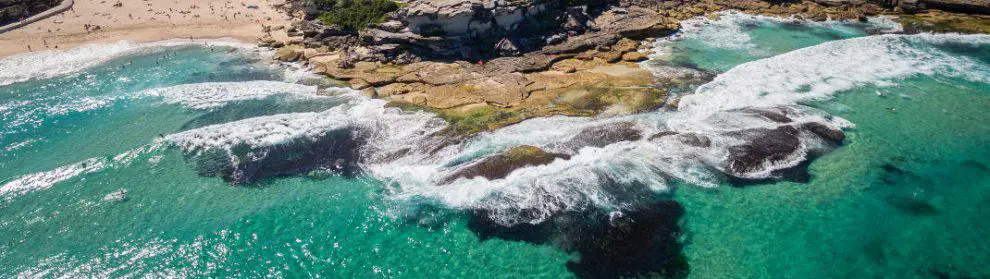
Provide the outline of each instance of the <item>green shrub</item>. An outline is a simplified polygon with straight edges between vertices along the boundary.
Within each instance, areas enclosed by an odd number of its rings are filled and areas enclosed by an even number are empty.
[[[386,14],[395,11],[400,7],[398,3],[391,0],[316,0],[317,3],[333,7],[328,10],[321,13],[319,19],[328,24],[336,24],[348,29],[359,30],[366,28],[370,24],[384,22]]]

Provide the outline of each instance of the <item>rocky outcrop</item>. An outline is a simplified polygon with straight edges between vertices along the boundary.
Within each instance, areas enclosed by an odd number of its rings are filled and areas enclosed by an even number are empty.
[[[640,39],[667,35],[678,29],[681,20],[732,8],[756,14],[793,16],[815,20],[836,19],[859,19],[865,16],[894,12],[883,8],[906,4],[911,1],[883,2],[855,0],[787,1],[783,2],[754,0],[582,1],[416,0],[388,15],[386,20],[359,31],[330,26],[318,21],[300,21],[286,32],[298,36],[276,53],[280,60],[306,62],[316,71],[342,81],[370,96],[386,99],[401,107],[431,110],[451,122],[451,131],[469,133],[493,129],[534,117],[557,115],[587,116],[603,114],[631,114],[667,105],[676,109],[676,100],[668,101],[664,88],[680,88],[710,80],[714,74],[701,72],[682,76],[656,77],[634,63],[646,59],[650,47],[639,43]],[[990,28],[990,19],[983,21],[943,17],[948,24],[926,24],[933,19],[910,16],[901,20],[916,20],[918,24],[907,24],[909,32],[915,25],[925,30],[947,25],[957,26],[962,22],[976,32]],[[788,116],[756,110],[756,116],[779,123],[790,123]],[[707,145],[704,140],[682,136],[699,146]]]
[[[790,169],[810,160],[810,158],[841,144],[846,139],[843,131],[821,122],[801,122],[791,119],[788,108],[751,108],[726,113],[728,117],[761,120],[767,123],[780,126],[769,128],[754,128],[729,132],[718,135],[718,137],[729,138],[732,143],[728,148],[728,157],[723,168],[726,173],[732,176],[745,179],[756,174],[777,170],[797,173],[803,177],[807,176],[806,171],[802,170],[795,172]],[[680,139],[688,145],[710,145],[710,141],[699,134]],[[677,135],[683,136],[688,134]]]
[[[0,26],[6,25],[21,20],[26,19],[32,16],[57,6],[62,1],[58,0],[0,0]]]
[[[898,1],[895,1],[897,6],[910,10],[938,9],[940,10],[965,13],[982,14],[990,14],[990,0],[902,0]]]
[[[425,60],[464,60],[469,61],[488,60],[500,57],[526,56],[538,54],[555,55],[581,52],[609,47],[623,38],[637,40],[649,37],[660,37],[676,32],[681,20],[722,10],[733,9],[758,14],[801,17],[818,20],[835,19],[858,19],[882,13],[924,11],[932,8],[969,13],[987,13],[990,9],[990,0],[814,0],[792,1],[730,0],[701,1],[697,0],[652,1],[623,0],[611,1],[568,1],[546,0],[529,1],[477,0],[413,0],[389,15],[384,22],[370,25],[360,31],[336,26],[329,26],[315,19],[321,6],[310,3],[301,5],[310,20],[298,22],[288,29],[289,36],[302,36],[300,43],[309,48],[327,47],[331,50],[344,50],[348,53],[342,66],[347,67],[359,61],[397,62],[403,64]],[[623,54],[612,59],[638,62],[644,58],[636,54]]]
[[[783,163],[797,152],[801,145],[801,141],[798,139],[799,131],[795,128],[791,126],[782,126],[774,129],[761,128],[742,131],[732,133],[731,136],[742,140],[745,144],[734,146],[729,149],[730,156],[728,161],[728,167],[730,172],[736,174],[743,174],[763,171],[766,165]]]
[[[976,14],[985,14],[990,13],[990,0],[814,0],[814,2],[827,6],[834,7],[858,7],[866,5],[879,5],[887,7],[903,9],[903,11],[912,12],[930,9],[937,9],[947,11]]]
[[[635,127],[635,123],[626,121],[622,122],[612,123],[600,126],[591,127],[584,129],[564,144],[573,149],[577,149],[588,146],[595,147],[603,147],[615,143],[625,141],[634,141],[642,138],[642,132]]]
[[[609,63],[600,57],[606,52],[620,57],[625,53],[638,52],[641,45],[630,40],[623,40],[604,52],[595,50],[584,53],[552,55],[540,54],[521,57],[503,57],[481,64],[462,62],[446,62],[426,61],[400,65],[392,65],[379,62],[358,62],[349,68],[341,68],[343,53],[314,54],[288,46],[279,51],[279,56],[310,57],[307,61],[316,71],[349,83],[352,88],[365,91],[368,95],[433,110],[451,122],[476,123],[487,122],[481,127],[464,127],[453,124],[453,128],[465,128],[462,132],[487,130],[518,122],[533,117],[556,115],[594,115],[607,110],[612,113],[625,114],[657,108],[666,102],[666,92],[646,85],[653,84],[654,76],[634,63],[626,62]],[[474,118],[477,113],[498,115],[484,121]]]
[[[564,1],[421,0],[412,2],[390,15],[389,20],[358,31],[327,25],[316,20],[297,22],[288,31],[290,36],[303,36],[303,45],[312,48],[325,46],[332,50],[348,49],[356,54],[348,57],[345,66],[360,61],[401,62],[415,62],[423,59],[476,61],[505,57],[545,54],[553,58],[558,54],[573,53],[610,46],[623,38],[639,39],[670,34],[677,29],[677,22],[660,17],[656,10],[635,6],[623,7],[610,5],[606,2],[590,1],[591,5],[569,6],[571,2]],[[638,61],[643,59],[631,53],[626,61]],[[564,46],[544,50],[545,46]]]
[[[528,166],[546,165],[558,159],[570,159],[570,155],[562,154],[549,153],[537,147],[529,146],[523,146],[515,147],[496,155],[482,159],[476,162],[455,171],[447,177],[443,179],[444,183],[449,183],[460,178],[466,178],[483,177],[490,180],[505,178],[513,171]]]
[[[211,149],[195,156],[188,157],[196,164],[200,175],[221,177],[226,181],[236,184],[247,184],[267,178],[305,173],[314,170],[322,170],[344,175],[350,175],[357,171],[358,147],[362,141],[348,129],[342,129],[328,132],[318,137],[299,140],[263,147],[254,147],[243,144],[232,147],[229,151],[225,149]]]
[[[684,207],[674,200],[652,201],[621,211],[602,212],[570,211],[559,214],[540,224],[522,223],[508,227],[491,219],[492,212],[477,210],[473,212],[467,226],[483,241],[495,238],[512,241],[523,241],[535,244],[546,244],[579,255],[567,263],[567,268],[580,278],[637,278],[641,277],[684,278],[689,272],[689,266],[681,250],[683,246],[682,239],[681,218],[684,214]],[[615,189],[625,189],[631,187],[611,187]],[[653,196],[645,193],[639,196],[648,197]]]

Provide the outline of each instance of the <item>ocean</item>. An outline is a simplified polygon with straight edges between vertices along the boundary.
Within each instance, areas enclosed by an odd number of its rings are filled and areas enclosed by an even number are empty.
[[[39,52],[0,58],[0,277],[363,277],[429,278],[518,277],[834,278],[839,277],[958,278],[990,276],[990,227],[982,216],[990,210],[990,84],[990,35],[900,34],[899,25],[883,17],[864,22],[808,22],[724,12],[717,17],[688,20],[679,34],[655,42],[656,53],[640,65],[660,76],[690,81],[665,85],[680,101],[656,111],[609,117],[543,117],[457,140],[442,136],[447,123],[429,112],[405,112],[307,72],[297,65],[272,63],[271,51],[229,41],[175,41],[95,45],[64,51]],[[444,176],[476,161],[523,144],[571,156],[546,165],[522,167],[502,179],[473,178],[445,181]],[[627,122],[646,136],[600,146],[574,145],[584,130]],[[746,158],[773,158],[752,164]]]

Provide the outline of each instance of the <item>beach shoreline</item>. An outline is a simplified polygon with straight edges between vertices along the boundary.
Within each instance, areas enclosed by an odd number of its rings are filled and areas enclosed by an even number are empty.
[[[206,39],[229,38],[253,44],[263,37],[285,40],[285,32],[276,31],[289,26],[291,18],[276,9],[282,2],[278,0],[235,1],[215,0],[200,1],[192,0],[152,0],[124,3],[113,1],[89,0],[76,0],[72,9],[0,35],[0,58],[22,53],[50,50],[65,50],[87,44],[126,41],[138,43],[159,41],[171,39]]]

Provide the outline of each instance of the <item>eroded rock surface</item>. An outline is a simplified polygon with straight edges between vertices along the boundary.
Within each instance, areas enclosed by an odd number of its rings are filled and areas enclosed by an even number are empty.
[[[515,147],[496,155],[482,159],[476,162],[455,171],[443,180],[448,183],[460,178],[466,178],[483,177],[490,180],[505,178],[513,171],[517,169],[529,166],[546,165],[558,159],[570,159],[570,155],[551,153],[547,152],[537,147],[529,146],[523,146]]]

